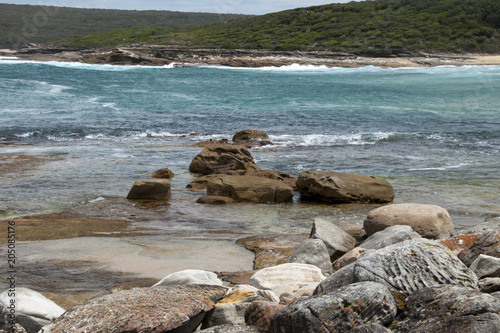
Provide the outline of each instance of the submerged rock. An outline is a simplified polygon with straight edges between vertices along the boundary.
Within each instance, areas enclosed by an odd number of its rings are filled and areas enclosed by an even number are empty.
[[[219,205],[229,204],[234,202],[235,200],[232,199],[232,198],[220,196],[205,196],[198,198],[196,201],[196,203],[204,204]]]
[[[127,196],[127,199],[136,200],[165,200],[169,198],[171,194],[171,182],[167,179],[161,179],[150,178],[146,179],[140,179],[136,181]]]

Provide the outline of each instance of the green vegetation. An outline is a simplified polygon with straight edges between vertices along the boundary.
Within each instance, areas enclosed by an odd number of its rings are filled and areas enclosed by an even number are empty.
[[[84,35],[134,27],[143,27],[150,36],[154,34],[154,30],[145,27],[174,28],[179,28],[197,24],[208,24],[218,22],[224,22],[249,16],[247,15],[192,13],[165,11],[142,11],[120,10],[88,9],[61,7],[0,4],[0,48],[13,48],[25,43],[42,43],[69,38],[79,35]]]
[[[498,0],[374,0],[376,1],[353,2],[346,4],[335,4],[302,8],[221,23],[195,27],[173,29],[157,28],[134,28],[85,36],[78,36],[62,42],[74,46],[115,46],[120,44],[141,43],[178,45],[185,47],[236,48],[263,48],[277,50],[327,50],[375,56],[382,56],[420,51],[443,52],[473,52],[500,53],[500,4]]]

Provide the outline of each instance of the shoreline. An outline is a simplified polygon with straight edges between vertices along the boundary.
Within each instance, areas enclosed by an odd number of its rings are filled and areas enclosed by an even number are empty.
[[[262,67],[280,67],[294,64],[305,65],[349,68],[371,66],[386,68],[415,67],[500,65],[500,55],[462,54],[436,54],[422,53],[410,55],[381,58],[359,56],[351,54],[325,51],[280,51],[236,49],[225,50],[217,49],[180,49],[157,45],[137,46],[124,46],[110,50],[91,48],[82,49],[52,48],[44,46],[32,45],[19,51],[9,50],[0,50],[0,59],[13,60],[76,62],[90,64],[132,65],[155,66],[187,66],[206,65],[255,68]]]

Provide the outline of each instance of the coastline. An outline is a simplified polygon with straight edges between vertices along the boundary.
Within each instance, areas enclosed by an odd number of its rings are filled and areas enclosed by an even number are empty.
[[[351,54],[325,51],[280,51],[236,49],[225,50],[219,49],[183,49],[157,45],[135,46],[123,46],[111,50],[91,48],[81,49],[58,48],[35,45],[31,45],[18,51],[10,50],[0,50],[0,58],[21,60],[42,61],[76,62],[92,64],[134,65],[157,66],[186,66],[207,65],[237,67],[280,67],[294,64],[346,68],[372,66],[386,68],[413,67],[455,66],[494,65],[500,65],[500,55],[422,53],[382,58],[359,56]]]

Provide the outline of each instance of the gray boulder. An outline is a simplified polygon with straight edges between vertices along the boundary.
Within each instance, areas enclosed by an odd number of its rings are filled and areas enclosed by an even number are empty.
[[[385,325],[393,321],[397,310],[392,295],[385,285],[372,282],[361,282],[342,287],[334,292],[297,300],[279,311],[271,317],[270,333],[280,333],[285,332],[289,333],[322,332],[349,332],[356,327],[371,323]]]
[[[460,234],[483,234],[487,232],[500,230],[500,216],[492,216],[487,218],[486,218],[484,222],[471,227],[465,228],[459,231]]]
[[[394,197],[394,191],[392,185],[383,178],[372,176],[321,171],[304,171],[299,175],[296,185],[299,192],[305,197],[322,201],[338,203],[363,202],[376,202],[380,203],[391,202]]]
[[[421,236],[413,230],[410,226],[402,225],[396,225],[387,228],[381,231],[375,233],[368,237],[360,246],[365,249],[378,249],[407,240],[415,238],[421,238]]]
[[[449,285],[442,285],[420,289],[409,296],[406,300],[406,305],[404,310],[396,319],[395,324],[391,326],[393,332],[437,333],[448,332],[470,332],[493,333],[500,332],[500,300],[490,295],[481,293],[469,288]]]
[[[384,206],[370,211],[364,222],[364,230],[370,235],[395,225],[407,225],[411,226],[413,230],[425,238],[433,239],[446,238],[450,236],[454,229],[454,226],[447,210],[441,207],[434,205],[408,203],[403,204],[393,204]]]
[[[147,179],[140,179],[135,182],[132,187],[127,196],[127,199],[136,200],[165,200],[169,198],[171,194],[171,182],[167,179],[163,179],[149,178]]]
[[[319,239],[323,241],[327,248],[330,256],[330,260],[333,261],[337,259],[354,248],[356,244],[356,240],[350,235],[340,228],[333,223],[321,218],[315,218],[310,235],[310,238],[315,239]]]
[[[500,278],[496,277],[491,277],[493,278],[483,278],[479,280],[479,288],[481,292],[486,293],[491,293],[500,292]]]
[[[332,274],[332,265],[327,247],[322,240],[318,239],[307,239],[300,244],[295,250],[292,255],[288,258],[287,263],[299,263],[310,264],[319,267],[325,276]]]
[[[343,267],[332,274],[321,282],[319,284],[314,291],[313,295],[325,294],[333,292],[341,287],[351,284],[355,283],[354,278],[354,263],[348,265]]]
[[[220,144],[210,147],[204,148],[192,161],[189,167],[189,171],[193,173],[203,173],[207,167],[223,167],[228,170],[239,170],[243,171],[260,170],[260,167],[256,165],[248,149],[242,146]]]
[[[472,264],[471,264],[470,268],[476,275],[479,279],[485,277],[500,277],[500,258],[493,257],[481,254],[480,254]]]
[[[481,254],[483,254],[494,257],[500,258],[500,231],[494,230],[496,231],[489,231],[481,235],[475,240],[473,244],[459,253],[458,257],[468,266],[472,265],[473,261]]]
[[[375,323],[370,323],[364,325],[358,326],[354,328],[349,332],[353,333],[391,333],[391,330],[379,324]]]

